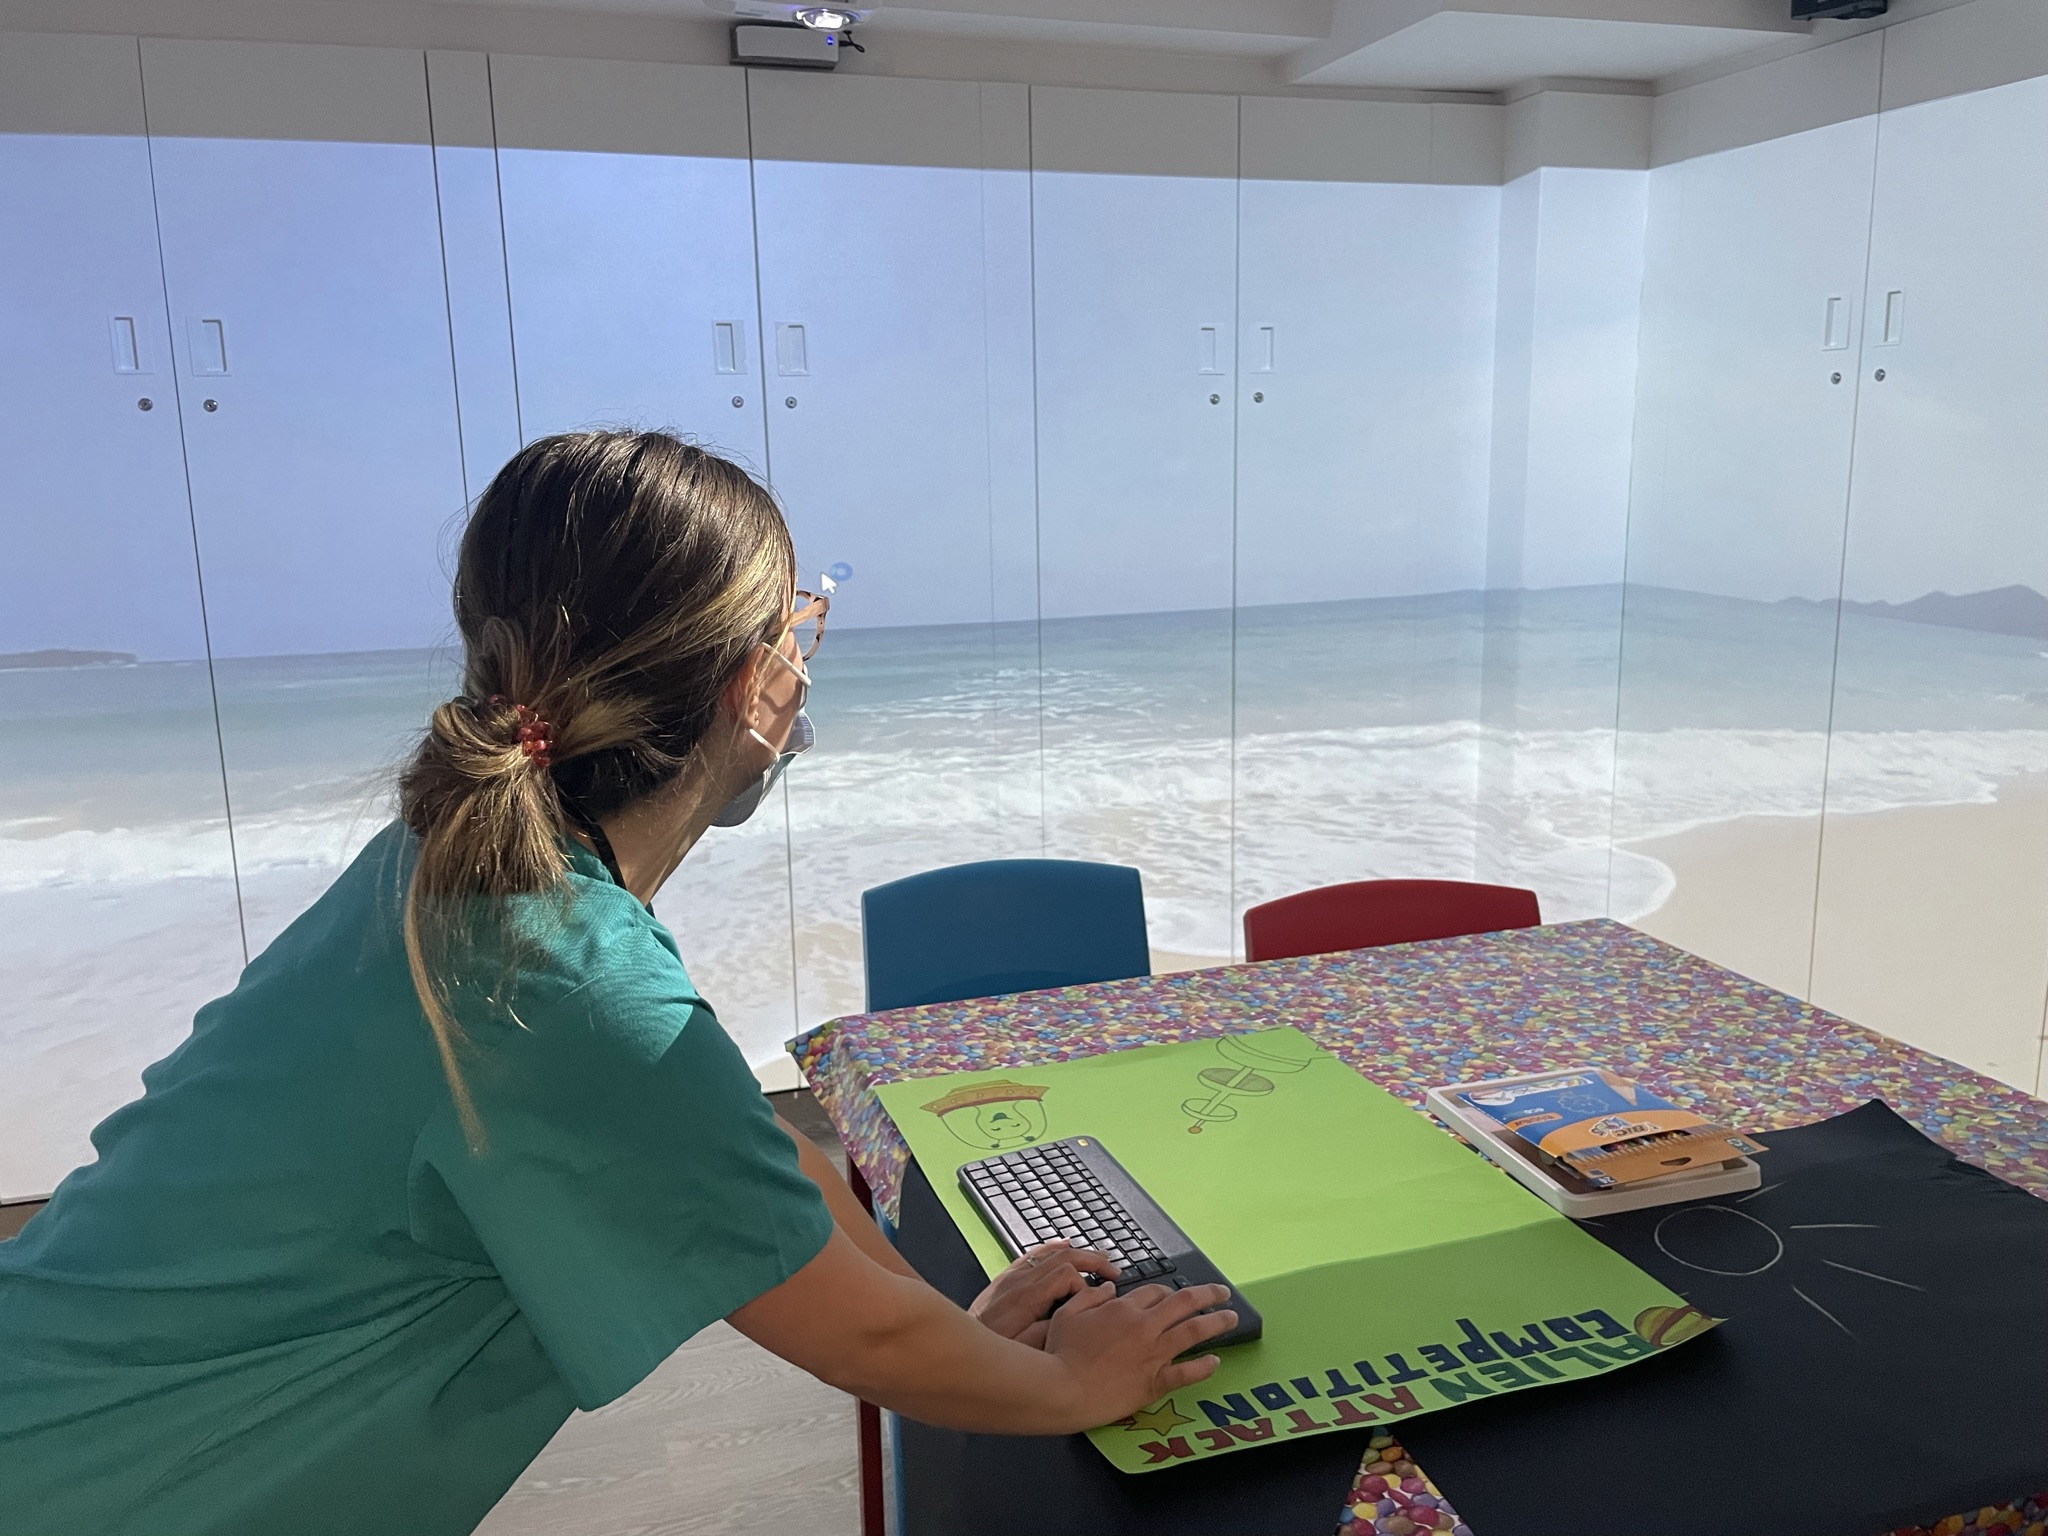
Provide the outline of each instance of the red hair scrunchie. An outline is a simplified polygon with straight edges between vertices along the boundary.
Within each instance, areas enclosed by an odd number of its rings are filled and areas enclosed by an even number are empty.
[[[522,703],[512,703],[511,707],[518,722],[515,738],[523,754],[539,768],[545,770],[552,767],[552,754],[555,743],[552,725],[536,710]],[[503,707],[508,703],[504,695],[492,695],[486,703],[493,707]]]

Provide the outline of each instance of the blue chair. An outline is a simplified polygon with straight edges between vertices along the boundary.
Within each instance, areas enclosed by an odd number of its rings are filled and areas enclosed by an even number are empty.
[[[874,1011],[1150,975],[1150,958],[1140,875],[1131,867],[1068,860],[1010,859],[957,865],[905,878],[866,890],[862,902],[867,1009]]]

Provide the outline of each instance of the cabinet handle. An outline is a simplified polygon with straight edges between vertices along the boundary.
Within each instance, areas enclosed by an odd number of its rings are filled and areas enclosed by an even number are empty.
[[[783,376],[808,376],[808,371],[806,326],[802,323],[782,322],[776,326],[776,347],[777,373]]]
[[[144,362],[136,319],[132,316],[111,316],[110,324],[115,373],[136,374],[149,372]]]
[[[1844,350],[1850,345],[1848,305],[1844,296],[1832,295],[1826,298],[1825,307],[1823,350]]]
[[[224,321],[218,318],[200,318],[193,321],[189,332],[191,343],[192,372],[196,375],[205,376],[226,375],[229,371],[225,342]]]
[[[1879,345],[1898,345],[1903,339],[1903,290],[1889,290],[1885,294]]]
[[[714,367],[717,374],[736,375],[745,373],[744,332],[743,322],[733,321],[714,321]]]

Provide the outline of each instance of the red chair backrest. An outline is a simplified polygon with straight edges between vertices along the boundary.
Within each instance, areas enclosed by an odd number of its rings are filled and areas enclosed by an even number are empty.
[[[1542,922],[1536,893],[1525,889],[1462,881],[1392,879],[1349,883],[1315,889],[1250,908],[1243,914],[1247,960],[1260,961],[1535,926]]]

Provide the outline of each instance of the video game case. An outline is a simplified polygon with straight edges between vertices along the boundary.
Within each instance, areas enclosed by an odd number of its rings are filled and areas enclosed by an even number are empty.
[[[1599,1190],[1730,1162],[1765,1150],[1757,1141],[1670,1102],[1625,1077],[1597,1068],[1583,1068],[1468,1086],[1456,1091],[1462,1106],[1524,1143],[1540,1158],[1563,1166]]]

